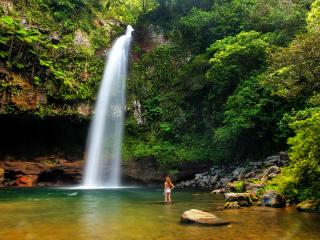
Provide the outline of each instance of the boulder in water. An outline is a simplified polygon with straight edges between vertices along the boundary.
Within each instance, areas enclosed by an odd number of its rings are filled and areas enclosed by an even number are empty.
[[[225,209],[239,209],[240,207],[240,206],[237,201],[233,201],[235,202],[226,202],[224,206]]]
[[[187,223],[197,223],[205,225],[209,225],[216,226],[226,225],[230,223],[229,221],[226,221],[218,217],[213,214],[199,210],[195,209],[191,209],[191,210],[186,211],[182,214],[181,219],[182,222]]]
[[[225,202],[233,202],[237,201],[240,206],[249,206],[253,205],[250,195],[251,194],[245,193],[235,193],[231,192],[233,193],[226,193],[225,196]]]
[[[320,212],[320,199],[310,199],[302,202],[297,205],[297,209],[298,211],[309,212]]]
[[[283,195],[273,190],[268,190],[262,195],[258,204],[260,206],[272,207],[277,208],[285,207],[285,199]]]

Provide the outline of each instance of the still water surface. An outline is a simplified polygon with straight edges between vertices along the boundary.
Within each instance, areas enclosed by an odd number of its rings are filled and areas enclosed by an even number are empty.
[[[211,195],[205,192],[185,191],[175,191],[173,197],[174,202],[170,204],[162,204],[162,189],[131,188],[114,190],[81,190],[46,188],[12,188],[8,189],[0,189],[0,232],[1,240],[145,240],[198,240],[269,239],[286,239],[290,240],[301,239],[305,240],[320,239],[320,215],[312,213],[301,213],[289,208],[285,209],[278,209],[254,207],[237,210],[228,210],[222,211],[216,210],[224,204],[223,196]],[[231,221],[232,225],[216,227],[205,227],[197,225],[184,225],[179,223],[182,212],[192,208],[209,211],[224,219]]]

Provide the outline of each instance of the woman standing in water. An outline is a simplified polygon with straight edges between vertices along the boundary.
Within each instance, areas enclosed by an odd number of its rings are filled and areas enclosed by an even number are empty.
[[[168,176],[165,178],[164,187],[164,192],[165,200],[166,204],[168,201],[170,204],[171,200],[171,192],[174,187],[174,185],[173,185],[171,180]]]

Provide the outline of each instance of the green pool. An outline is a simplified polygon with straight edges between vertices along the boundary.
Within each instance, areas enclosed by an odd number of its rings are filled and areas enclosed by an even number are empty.
[[[7,240],[75,240],[101,239],[114,240],[189,240],[274,239],[300,239],[307,240],[320,238],[320,218],[318,214],[297,212],[292,209],[278,209],[254,207],[238,210],[232,210],[218,211],[217,208],[223,206],[223,196],[211,195],[205,192],[185,191],[175,191],[173,197],[174,202],[168,205],[162,203],[162,189],[134,188],[111,190],[83,190],[48,188],[11,188],[9,189],[0,189],[0,240]],[[229,220],[232,224],[228,226],[212,227],[205,227],[197,225],[184,225],[179,223],[182,212],[192,208],[214,212],[219,217]]]

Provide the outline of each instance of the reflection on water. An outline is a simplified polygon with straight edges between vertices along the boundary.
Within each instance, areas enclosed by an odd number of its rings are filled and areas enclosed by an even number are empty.
[[[1,189],[0,194],[0,235],[2,240],[15,240],[19,239],[34,240],[68,240],[73,239],[86,240],[90,239],[127,240],[188,240],[265,239],[319,239],[320,229],[319,230],[320,219],[319,215],[310,213],[299,213],[290,208],[284,209],[261,208],[257,207],[221,211],[215,210],[223,205],[223,197],[200,192],[182,191],[174,192],[174,203],[165,205],[162,201],[162,191],[158,189],[81,190],[67,189]],[[218,227],[205,227],[197,225],[183,225],[179,222],[182,212],[192,208],[214,212],[221,218],[231,221],[231,225]]]

